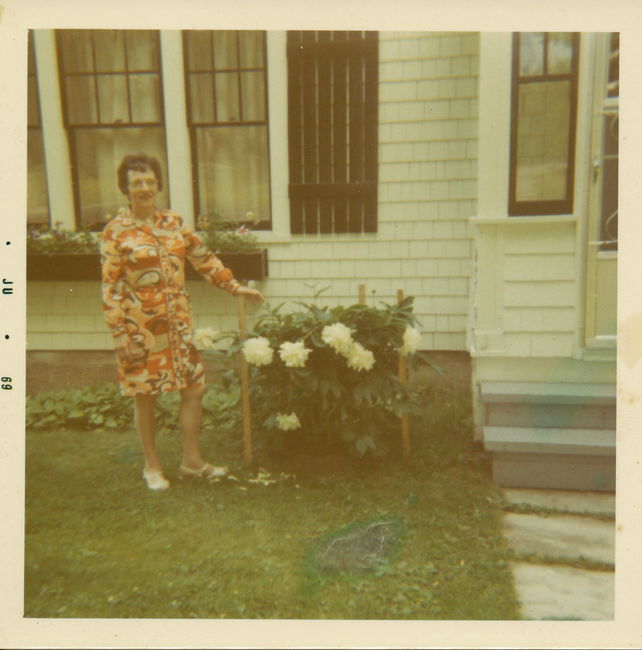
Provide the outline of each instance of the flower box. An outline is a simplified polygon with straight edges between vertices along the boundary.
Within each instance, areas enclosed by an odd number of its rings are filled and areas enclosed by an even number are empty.
[[[255,280],[262,280],[268,276],[268,260],[267,249],[262,249],[250,252],[228,253],[218,253],[217,255],[224,265],[232,271],[236,279],[240,281]],[[186,263],[186,280],[202,279],[202,276],[188,263]]]
[[[101,281],[100,257],[99,253],[27,253],[27,281]],[[268,274],[268,263],[267,248],[256,251],[241,253],[222,253],[218,255],[222,262],[230,269],[238,280],[263,280]],[[189,263],[186,263],[186,280],[203,279]]]
[[[100,257],[98,253],[27,253],[27,281],[101,281]]]

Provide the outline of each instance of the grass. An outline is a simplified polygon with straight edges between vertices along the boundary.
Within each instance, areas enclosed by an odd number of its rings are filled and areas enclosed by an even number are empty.
[[[178,439],[167,434],[158,440],[172,488],[163,494],[147,491],[140,476],[141,458],[133,431],[83,433],[58,429],[27,433],[25,609],[26,617],[334,619],[397,619],[506,620],[520,617],[501,527],[502,498],[490,481],[487,465],[471,444],[470,406],[466,393],[427,385],[422,389],[427,415],[412,424],[413,459],[406,464],[395,453],[369,462],[330,454],[277,456],[263,455],[259,461],[276,478],[282,471],[297,476],[270,484],[250,483],[234,446],[204,431],[203,446],[212,460],[229,463],[240,481],[229,480],[213,485],[177,481]],[[325,574],[314,570],[306,559],[319,538],[350,523],[390,515],[403,524],[402,540],[389,562],[360,573]],[[221,458],[215,450],[227,450]]]

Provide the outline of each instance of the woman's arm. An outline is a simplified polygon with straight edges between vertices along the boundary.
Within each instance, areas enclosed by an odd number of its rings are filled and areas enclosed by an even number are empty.
[[[222,289],[235,296],[243,295],[253,303],[262,303],[264,299],[260,292],[240,284],[233,276],[231,270],[225,267],[219,258],[206,247],[199,238],[187,225],[183,223],[181,232],[185,243],[187,257],[192,265],[209,283]]]

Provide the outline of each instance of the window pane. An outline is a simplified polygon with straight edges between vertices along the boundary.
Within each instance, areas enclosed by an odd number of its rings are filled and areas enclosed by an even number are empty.
[[[197,141],[200,214],[222,213],[225,219],[234,220],[244,220],[247,212],[252,211],[256,220],[270,220],[268,144],[266,125],[230,128],[220,127],[200,128],[196,130]]]
[[[160,107],[161,102],[160,95],[160,84],[158,75],[154,74],[148,74],[136,75],[134,74],[129,76],[130,89],[132,108],[132,121],[140,123],[143,122],[161,122]]]
[[[215,75],[216,79],[216,97],[217,119],[218,122],[240,121],[238,81],[238,76],[236,72],[231,73],[218,73]]]
[[[97,81],[101,123],[107,124],[118,123],[128,123],[130,120],[128,107],[127,84],[127,76],[123,74],[116,75],[113,74],[109,75],[97,75],[96,79]]]
[[[188,70],[213,70],[211,33],[208,31],[186,31],[187,49]]]
[[[60,37],[61,52],[63,65],[66,72],[90,72],[94,70],[93,61],[91,30],[58,30]]]
[[[521,85],[519,89],[516,201],[527,201],[563,200],[567,195],[567,167],[570,109],[569,105],[570,83],[565,81]]]
[[[68,117],[70,124],[96,124],[98,119],[95,97],[94,78],[93,76],[75,76],[67,77],[66,81]]]
[[[264,67],[263,49],[263,32],[251,30],[238,31],[239,37],[240,63],[240,68],[260,68]]]
[[[611,242],[601,246],[602,250],[616,250],[618,237],[618,144],[619,122],[617,113],[604,115],[603,122],[604,140],[603,144],[604,150],[602,176],[601,235],[602,241]]]
[[[241,77],[243,116],[243,121],[262,121],[266,119],[265,114],[264,76],[263,72],[242,72]]]
[[[526,32],[520,34],[519,69],[520,76],[533,75],[539,75],[544,73],[544,33],[532,33]]]
[[[194,73],[190,75],[190,98],[191,120],[196,123],[215,123],[213,77],[212,73]]]
[[[128,200],[117,187],[116,171],[124,155],[143,151],[155,157],[160,161],[163,171],[163,189],[159,194],[157,201],[158,207],[167,207],[167,182],[166,171],[167,167],[163,129],[159,127],[152,127],[132,128],[108,128],[76,130],[74,134],[78,181],[80,197],[81,224],[103,223],[109,215],[114,216],[120,207],[127,205]]]
[[[47,188],[43,142],[41,129],[28,129],[27,134],[28,163],[27,194],[27,217],[28,223],[40,224],[49,222],[48,193]]]
[[[125,60],[124,37],[123,31],[119,30],[94,30],[94,36],[96,63],[96,71],[101,72],[122,72],[126,70]]]
[[[547,73],[552,74],[562,74],[571,72],[573,51],[572,48],[572,34],[567,33],[550,33],[548,43],[548,65]]]
[[[218,70],[225,69],[234,69],[238,68],[237,46],[236,32],[229,30],[212,31],[214,43],[214,68]]]
[[[613,33],[611,36],[609,62],[608,85],[608,97],[619,97],[619,33]]]
[[[144,70],[155,71],[159,70],[159,57],[157,31],[149,30],[127,30],[126,35],[128,66],[128,70],[133,71],[142,71]]]

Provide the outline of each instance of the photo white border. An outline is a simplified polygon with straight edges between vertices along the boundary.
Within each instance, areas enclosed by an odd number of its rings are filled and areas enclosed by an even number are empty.
[[[0,376],[12,376],[14,391],[0,390],[0,500],[0,542],[3,552],[0,564],[0,648],[96,648],[154,647],[209,648],[377,647],[382,648],[481,648],[642,647],[642,564],[638,557],[642,548],[640,459],[642,448],[642,364],[635,340],[642,340],[641,267],[642,220],[637,214],[642,204],[641,112],[642,4],[637,0],[541,0],[537,3],[520,0],[329,0],[313,3],[290,0],[241,0],[225,3],[215,0],[113,0],[99,4],[76,0],[5,0],[0,6],[0,57],[3,85],[0,95],[0,195],[4,199],[0,226],[0,278],[13,280],[14,296],[1,296],[5,324],[0,334]],[[620,179],[619,324],[627,336],[620,340],[618,382],[616,588],[616,619],[612,622],[331,621],[52,619],[22,619],[24,518],[24,448],[25,324],[26,290],[24,246],[26,191],[26,138],[27,28],[185,28],[426,30],[431,31],[621,31],[621,134]]]

